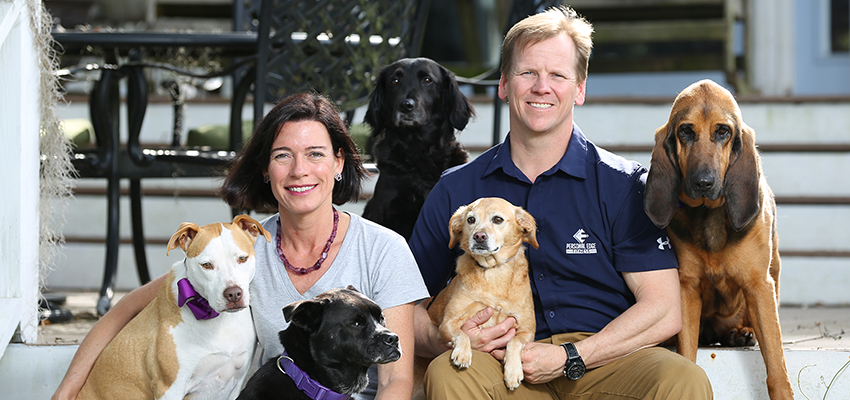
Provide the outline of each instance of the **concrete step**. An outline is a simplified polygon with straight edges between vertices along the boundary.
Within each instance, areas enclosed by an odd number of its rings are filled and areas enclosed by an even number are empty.
[[[779,311],[787,366],[796,399],[847,399],[850,392],[850,371],[846,368],[850,360],[850,307],[781,307]],[[4,390],[0,398],[48,398],[60,381],[78,345],[95,321],[96,292],[67,292],[65,306],[77,316],[73,322],[41,326],[39,345],[11,344],[0,361],[0,385]],[[703,347],[698,351],[697,362],[709,375],[717,400],[768,400],[765,383],[766,373],[758,346],[740,348]],[[124,293],[118,292],[115,299],[119,299]]]

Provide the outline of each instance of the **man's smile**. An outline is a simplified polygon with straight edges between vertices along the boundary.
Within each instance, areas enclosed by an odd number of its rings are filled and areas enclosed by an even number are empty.
[[[549,103],[539,103],[529,102],[528,104],[532,107],[540,109],[546,109],[552,107],[553,105]]]

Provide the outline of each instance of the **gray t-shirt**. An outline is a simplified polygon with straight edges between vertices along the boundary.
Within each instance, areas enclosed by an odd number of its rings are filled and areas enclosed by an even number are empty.
[[[350,213],[351,221],[338,254],[331,265],[323,264],[322,268],[328,268],[324,275],[302,296],[292,284],[278,255],[276,239],[278,215],[276,214],[260,222],[271,235],[273,241],[269,242],[261,238],[256,241],[256,272],[250,288],[251,298],[251,311],[260,346],[263,350],[262,362],[278,357],[284,349],[279,341],[278,333],[287,327],[282,311],[283,307],[295,301],[310,299],[330,289],[352,285],[360,292],[374,301],[383,309],[416,301],[429,296],[416,263],[404,239],[395,232]]]

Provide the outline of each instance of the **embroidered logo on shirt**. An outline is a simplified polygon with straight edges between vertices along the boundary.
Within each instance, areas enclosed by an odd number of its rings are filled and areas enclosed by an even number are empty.
[[[594,242],[586,242],[586,240],[590,235],[581,228],[577,230],[573,236],[577,243],[566,243],[565,250],[567,254],[597,254],[597,244]]]
[[[586,238],[590,236],[588,235],[587,235],[583,229],[579,229],[573,236],[576,240],[576,241],[580,243],[584,243]]]
[[[657,240],[658,244],[658,248],[661,250],[665,250],[665,245],[667,249],[671,249],[671,246],[669,242],[669,238],[667,237],[659,237]]]

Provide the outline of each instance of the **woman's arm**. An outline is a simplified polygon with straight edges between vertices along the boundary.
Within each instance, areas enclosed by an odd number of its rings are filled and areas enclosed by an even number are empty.
[[[437,326],[432,323],[426,308],[427,300],[421,302],[414,307],[415,346],[415,352],[417,356],[432,359],[446,351],[452,349],[440,340],[440,335]]]
[[[52,398],[54,400],[75,399],[85,382],[99,355],[124,326],[155,298],[165,279],[164,275],[128,293],[94,325],[81,343],[70,364],[67,372]]]
[[[378,386],[376,400],[385,399],[410,399],[413,391],[413,370],[414,336],[413,324],[414,308],[413,302],[405,304],[383,310],[387,328],[398,335],[402,353],[401,358],[396,361],[378,366]]]

